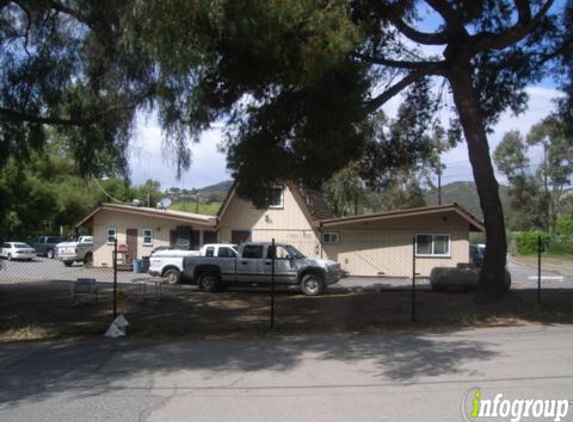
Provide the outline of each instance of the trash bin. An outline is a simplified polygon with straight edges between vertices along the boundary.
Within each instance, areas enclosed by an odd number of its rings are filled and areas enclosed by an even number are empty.
[[[145,256],[143,257],[142,258],[142,271],[143,273],[147,273],[149,270],[150,262],[150,258],[149,256]]]
[[[133,262],[133,273],[137,274],[142,272],[142,261],[138,259],[134,259]]]

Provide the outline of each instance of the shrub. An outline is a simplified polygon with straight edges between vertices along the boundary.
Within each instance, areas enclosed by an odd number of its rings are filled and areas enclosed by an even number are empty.
[[[556,239],[558,243],[565,244],[573,245],[573,212],[568,213],[564,213],[558,216],[556,223]]]
[[[530,254],[537,253],[538,249],[538,238],[541,237],[541,242],[543,247],[543,251],[546,250],[550,240],[550,234],[540,231],[527,231],[525,232],[519,232],[515,238],[517,249],[518,254]]]

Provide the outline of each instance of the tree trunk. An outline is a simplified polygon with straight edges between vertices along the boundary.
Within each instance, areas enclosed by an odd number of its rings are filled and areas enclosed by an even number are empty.
[[[487,138],[476,92],[473,85],[471,67],[469,63],[451,69],[448,76],[457,110],[468,147],[469,157],[483,214],[486,233],[486,247],[484,263],[480,275],[480,296],[485,299],[493,299],[505,293],[504,282],[507,247],[504,217],[499,194],[499,186],[494,174]]]

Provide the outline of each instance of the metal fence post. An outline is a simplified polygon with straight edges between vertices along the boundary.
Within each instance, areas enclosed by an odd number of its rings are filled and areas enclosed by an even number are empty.
[[[271,305],[270,324],[270,328],[273,329],[274,327],[274,316],[275,294],[275,261],[276,249],[275,240],[273,237],[271,245]]]
[[[416,299],[415,295],[416,291],[416,240],[415,235],[412,239],[412,247],[413,245],[412,252],[412,293],[411,297],[412,303],[411,302],[412,318],[412,322],[416,322]]]
[[[117,270],[118,246],[117,236],[115,236],[114,241],[113,264],[113,320],[115,321],[117,314]]]
[[[542,241],[541,236],[538,236],[538,288],[538,293],[537,298],[538,304],[541,304],[541,259],[542,245]]]

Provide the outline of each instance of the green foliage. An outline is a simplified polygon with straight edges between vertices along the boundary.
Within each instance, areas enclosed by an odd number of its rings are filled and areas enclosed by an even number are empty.
[[[494,160],[499,170],[507,177],[510,184],[510,192],[511,204],[515,211],[512,217],[512,225],[514,229],[522,229],[542,228],[547,231],[554,232],[558,214],[561,210],[562,198],[565,189],[570,183],[570,179],[573,174],[573,145],[563,130],[563,125],[554,117],[549,117],[533,126],[527,136],[527,144],[518,131],[513,131],[506,133],[503,139],[494,152]],[[529,147],[539,145],[544,149],[543,160],[538,167],[532,167],[527,155]]]
[[[573,212],[570,212],[559,215],[556,224],[556,238],[560,239],[560,243],[569,243],[573,244]]]
[[[573,212],[560,214],[558,218],[557,218],[555,234],[550,249],[551,253],[563,255],[573,255]]]
[[[197,213],[205,215],[216,215],[220,208],[221,204],[220,202],[215,202],[205,203],[199,202],[198,209],[196,201],[177,201],[168,209],[176,211],[181,211],[193,213]]]
[[[552,255],[568,256],[573,259],[573,243],[551,243],[548,248],[548,253]]]
[[[538,240],[541,236],[542,251],[546,251],[547,248],[550,242],[550,236],[548,233],[540,231],[528,231],[517,233],[515,240],[517,248],[517,252],[520,254],[532,254],[538,252]]]
[[[144,185],[131,187],[127,181],[114,177],[99,182],[93,179],[86,180],[80,176],[73,159],[69,158],[69,151],[57,142],[51,142],[45,152],[31,154],[30,160],[26,162],[18,162],[14,159],[10,159],[5,167],[0,170],[0,240],[25,240],[38,235],[59,234],[62,227],[64,236],[72,235],[74,225],[92,208],[102,202],[115,202],[110,197],[129,203],[136,198],[145,203],[146,196],[149,192],[152,207],[162,196],[158,182],[149,180]]]

